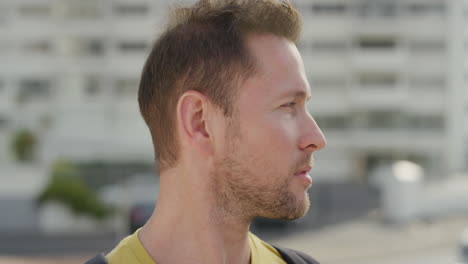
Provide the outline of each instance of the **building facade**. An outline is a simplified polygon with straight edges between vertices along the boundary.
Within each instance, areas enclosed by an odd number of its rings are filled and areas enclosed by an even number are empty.
[[[317,154],[317,166],[325,179],[353,179],[366,182],[370,172],[379,165],[401,159],[411,160],[420,164],[424,167],[429,178],[437,178],[466,169],[466,126],[464,122],[466,118],[466,82],[463,78],[463,33],[466,21],[464,17],[462,1],[402,0],[318,0],[297,2],[305,16],[304,36],[300,46],[311,83],[313,98],[310,104],[310,110],[325,133],[329,143],[326,149]]]
[[[312,90],[312,98],[309,108],[328,139],[328,147],[316,154],[315,179],[326,181],[356,180],[366,182],[370,170],[381,164],[400,159],[407,159],[420,163],[433,178],[466,169],[468,129],[465,124],[468,98],[465,87],[468,73],[463,48],[467,48],[468,32],[464,26],[466,11],[461,0],[295,0],[304,18],[303,38],[299,46],[302,53]],[[13,163],[10,147],[11,139],[18,129],[29,128],[39,139],[38,161],[47,163],[58,158],[80,160],[153,160],[151,138],[139,113],[137,102],[138,81],[143,64],[153,40],[160,30],[170,1],[131,0],[45,0],[40,2],[31,0],[5,0],[0,3],[0,150],[0,163]]]
[[[5,162],[13,160],[8,146],[15,131],[25,128],[31,130],[39,139],[38,159],[43,163],[59,158],[86,160],[101,159],[152,160],[153,156],[150,138],[143,121],[139,116],[137,97],[139,76],[153,37],[157,35],[167,3],[155,1],[74,1],[70,0],[22,1],[1,1],[0,6],[0,56],[2,60],[0,67],[0,125],[2,130],[0,142],[1,149],[0,160]]]

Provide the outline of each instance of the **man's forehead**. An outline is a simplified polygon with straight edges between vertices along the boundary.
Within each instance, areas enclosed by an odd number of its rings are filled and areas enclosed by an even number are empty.
[[[306,78],[301,57],[294,43],[288,39],[269,34],[249,34],[246,39],[246,44],[251,56],[254,60],[255,69],[256,73],[246,83],[247,89],[252,89],[249,94],[257,94],[260,96],[276,100],[287,97],[290,98],[297,98],[301,97],[305,99],[310,98],[310,88]]]
[[[311,97],[311,90],[306,77],[298,73],[293,75],[277,76],[272,78],[268,75],[264,74],[257,75],[247,80],[244,84],[242,95],[242,97],[248,97],[247,101],[255,100],[260,104],[259,97],[261,101],[273,103],[288,100],[299,100],[308,101]]]
[[[273,62],[284,64],[295,64],[298,57],[300,57],[299,53],[294,43],[289,40],[285,38],[276,36],[271,34],[249,34],[246,39],[246,44],[248,49],[252,56],[256,59],[256,63],[261,67],[269,66]]]

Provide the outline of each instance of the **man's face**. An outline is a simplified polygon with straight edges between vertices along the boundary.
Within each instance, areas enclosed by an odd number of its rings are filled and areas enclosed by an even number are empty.
[[[233,214],[251,219],[256,216],[280,219],[296,219],[303,216],[307,211],[310,203],[307,190],[312,183],[306,172],[313,166],[312,152],[323,148],[326,144],[323,134],[306,109],[306,103],[311,91],[307,81],[302,60],[296,46],[288,40],[270,35],[255,35],[248,38],[247,45],[256,62],[257,74],[246,82],[240,89],[235,105],[235,113],[233,118],[226,118],[225,136],[215,153],[214,162],[215,189],[218,194],[219,205]]]

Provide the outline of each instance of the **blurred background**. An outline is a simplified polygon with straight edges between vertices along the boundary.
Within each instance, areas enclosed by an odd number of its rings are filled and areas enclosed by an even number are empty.
[[[295,0],[295,4],[303,15],[303,37],[298,46],[303,56],[312,91],[309,109],[327,137],[328,147],[316,154],[316,166],[312,172],[314,186],[309,190],[312,206],[306,218],[290,223],[259,219],[252,224],[252,230],[269,242],[306,251],[325,264],[452,263],[468,263],[468,227],[468,0]],[[157,199],[158,183],[150,135],[139,113],[136,100],[140,73],[152,43],[161,30],[169,6],[177,2],[158,0],[0,0],[0,263],[81,263],[96,253],[110,250],[122,238],[143,224]]]

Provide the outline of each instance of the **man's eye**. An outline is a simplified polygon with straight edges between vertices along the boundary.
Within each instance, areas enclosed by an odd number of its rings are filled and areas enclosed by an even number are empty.
[[[283,107],[294,107],[296,104],[296,102],[289,102],[291,103],[284,104]]]

